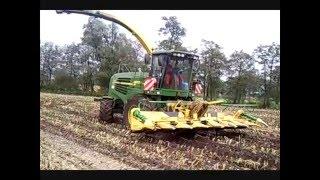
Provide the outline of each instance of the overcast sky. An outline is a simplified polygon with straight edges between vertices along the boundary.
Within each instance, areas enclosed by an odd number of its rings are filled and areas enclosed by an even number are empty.
[[[196,48],[201,49],[201,39],[212,40],[223,47],[223,51],[228,57],[234,50],[243,50],[248,53],[251,54],[256,47],[260,44],[270,44],[274,42],[280,43],[280,10],[249,11],[239,10],[235,11],[193,10],[121,10],[106,10],[105,12],[116,16],[124,20],[130,25],[134,26],[150,44],[154,47],[161,38],[158,33],[159,28],[164,25],[164,21],[160,20],[162,16],[176,16],[181,25],[186,28],[186,36],[183,40],[184,46],[191,48]],[[78,43],[83,32],[83,26],[88,20],[88,16],[76,14],[58,14],[54,11],[44,10],[40,10],[40,37],[41,41],[50,41],[56,44],[62,45],[74,42]],[[134,39],[136,38],[125,29],[119,26],[120,31],[127,34],[127,37]],[[107,24],[111,22],[102,20]]]

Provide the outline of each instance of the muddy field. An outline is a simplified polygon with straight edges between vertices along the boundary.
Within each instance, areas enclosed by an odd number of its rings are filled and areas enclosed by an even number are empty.
[[[194,137],[180,136],[152,137],[141,134],[131,134],[119,124],[104,124],[98,121],[99,103],[93,101],[93,97],[76,96],[41,93],[40,112],[40,169],[57,169],[61,170],[72,169],[79,169],[83,170],[98,169],[106,170],[111,169],[144,169],[156,170],[167,169],[218,170],[280,170],[280,111],[272,110],[264,110],[256,109],[251,113],[260,117],[271,126],[255,129],[211,131],[199,131]],[[223,107],[215,107],[220,109]]]

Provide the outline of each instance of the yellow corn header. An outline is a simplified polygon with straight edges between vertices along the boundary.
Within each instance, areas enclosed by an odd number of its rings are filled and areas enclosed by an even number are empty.
[[[208,101],[196,100],[198,101],[182,101],[166,102],[167,110],[163,112],[161,111],[144,111],[139,108],[132,108],[128,117],[130,128],[132,132],[150,131],[156,131],[160,129],[170,130],[183,129],[206,129],[210,128],[212,129],[235,128],[247,128],[251,126],[260,126],[260,124],[268,125],[260,119],[247,114],[243,110],[239,110],[232,114],[227,114],[220,112],[212,114],[207,112],[209,106],[218,104],[223,102],[219,101],[206,102]]]

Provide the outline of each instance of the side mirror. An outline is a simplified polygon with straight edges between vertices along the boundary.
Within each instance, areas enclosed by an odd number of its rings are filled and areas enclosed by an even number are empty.
[[[144,59],[144,61],[146,65],[150,64],[151,58],[151,57],[149,54],[145,54]]]

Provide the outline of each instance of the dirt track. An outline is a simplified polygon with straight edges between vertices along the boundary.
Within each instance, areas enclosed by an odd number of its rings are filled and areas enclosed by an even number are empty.
[[[270,125],[268,128],[251,129],[241,130],[225,130],[217,132],[211,131],[206,132],[204,131],[198,132],[194,138],[182,137],[176,137],[157,138],[149,137],[143,134],[131,134],[119,124],[103,124],[99,122],[97,116],[98,114],[99,104],[90,97],[50,94],[41,93],[40,122],[41,149],[40,160],[40,169],[192,169],[196,170],[201,169],[263,169],[280,170],[280,112],[272,110],[256,110],[252,113],[258,115]]]
[[[43,169],[90,169],[97,170],[101,169],[108,170],[131,170],[136,168],[134,168],[126,165],[109,157],[85,147],[78,144],[72,141],[66,139],[61,136],[55,135],[48,132],[40,131],[41,141],[41,154],[48,156],[41,158],[45,161],[41,164]],[[46,161],[50,159],[50,162],[46,162]]]

